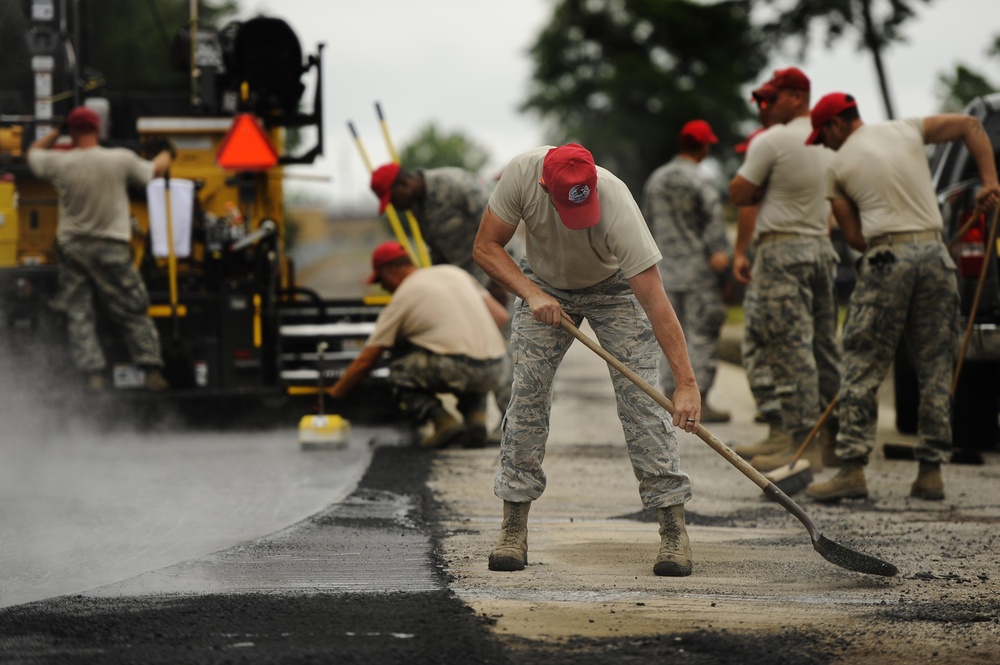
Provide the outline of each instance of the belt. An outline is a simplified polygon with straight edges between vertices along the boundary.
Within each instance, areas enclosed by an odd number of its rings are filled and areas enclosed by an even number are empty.
[[[392,360],[397,360],[410,354],[415,353],[420,353],[447,358],[475,367],[483,367],[488,366],[502,362],[506,356],[501,356],[496,358],[480,359],[475,358],[462,354],[442,354],[436,353],[406,340],[398,343],[391,350],[391,356]]]
[[[889,233],[874,237],[868,241],[868,247],[871,248],[885,245],[889,245],[909,243],[918,243],[937,242],[941,241],[941,232],[937,231],[916,231],[914,232],[903,232]]]
[[[505,359],[502,356],[497,358],[481,359],[474,358],[461,354],[449,354],[446,357],[462,362],[473,367],[485,367],[494,365],[500,363]]]
[[[792,240],[802,238],[813,237],[808,235],[790,232],[763,232],[759,234],[758,241],[760,244],[784,240]]]

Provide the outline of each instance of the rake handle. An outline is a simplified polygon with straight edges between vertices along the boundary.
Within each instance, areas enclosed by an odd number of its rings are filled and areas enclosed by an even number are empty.
[[[390,202],[385,209],[385,213],[389,221],[397,240],[407,253],[415,265],[420,265],[418,258],[412,247],[399,219],[395,209]],[[375,168],[352,121],[348,121],[347,125],[360,155],[366,167],[370,173],[374,172]]]
[[[830,402],[798,449],[795,455],[788,466],[790,470],[802,456],[809,445],[832,413],[839,400],[839,391]]]
[[[956,392],[961,371],[967,350],[984,287],[986,275],[989,271],[990,261],[986,260],[982,266],[967,321],[966,328],[964,332],[950,390],[953,398]],[[995,252],[995,245],[998,228],[998,219],[1000,219],[1000,205],[997,205],[994,209],[990,224],[989,234],[985,250],[990,253]]]

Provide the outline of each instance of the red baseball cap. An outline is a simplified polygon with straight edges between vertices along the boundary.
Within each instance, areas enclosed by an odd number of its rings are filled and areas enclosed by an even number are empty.
[[[384,212],[387,206],[391,203],[392,187],[400,171],[400,165],[395,163],[388,163],[379,167],[371,174],[370,187],[379,199],[380,203],[379,212],[380,214]]]
[[[857,108],[857,103],[853,96],[845,93],[830,93],[820,99],[811,111],[810,117],[813,130],[806,141],[807,145],[820,144],[820,136],[822,128],[825,124],[844,111],[850,108]]]
[[[373,271],[367,280],[367,284],[373,284],[379,281],[379,272],[382,268],[391,263],[404,257],[409,257],[408,253],[398,241],[386,241],[376,247],[372,254],[372,265]]]
[[[778,94],[778,89],[769,83],[765,83],[752,91],[751,96],[752,100],[758,104],[763,101],[769,102],[771,100]]]
[[[545,155],[542,171],[542,182],[549,192],[561,220],[566,227],[576,230],[586,229],[597,224],[600,220],[600,210],[597,193],[597,171],[592,155],[586,148],[574,143],[550,149]]]
[[[799,69],[795,67],[775,70],[773,77],[764,85],[773,87],[777,90],[784,89],[792,89],[806,91],[810,91],[811,86],[809,78]]]
[[[98,114],[88,107],[80,106],[73,109],[66,118],[67,126],[70,130],[77,131],[82,131],[87,130],[97,132],[100,126],[100,120]]]
[[[758,135],[766,130],[765,126],[756,129],[749,134],[744,142],[737,144],[734,148],[735,152],[739,154],[744,154],[748,149],[750,142]]]
[[[686,138],[694,142],[703,144],[705,143],[718,144],[718,139],[713,132],[710,126],[706,121],[698,119],[687,122],[681,129],[679,137],[682,141]]]

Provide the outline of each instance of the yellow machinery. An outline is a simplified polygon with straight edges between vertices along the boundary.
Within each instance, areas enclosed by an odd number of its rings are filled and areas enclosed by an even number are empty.
[[[197,57],[219,51],[211,62],[181,63],[198,74],[199,87],[151,102],[142,92],[120,91],[105,98],[91,86],[78,98],[38,103],[42,71],[35,70],[35,115],[0,116],[0,322],[0,347],[12,352],[24,373],[57,386],[72,384],[62,313],[53,304],[57,292],[55,239],[58,222],[58,197],[51,184],[35,178],[26,164],[27,147],[79,103],[92,107],[102,118],[102,144],[130,147],[149,159],[166,145],[176,151],[167,182],[130,192],[135,258],[150,295],[150,312],[158,326],[172,396],[199,404],[210,398],[258,396],[315,400],[319,383],[332,382],[353,358],[372,329],[381,306],[321,296],[297,285],[285,242],[283,166],[310,163],[323,153],[322,94],[322,48],[304,58],[292,29],[280,19],[259,17],[226,27],[226,39],[206,27],[197,29]],[[109,361],[111,384],[129,394],[142,393],[125,349],[113,326],[98,325]],[[390,404],[384,372],[377,372],[354,400],[361,411]],[[296,156],[286,151],[286,132],[312,127],[316,144]],[[35,39],[46,52],[33,53],[32,63],[56,68],[68,62],[49,41]],[[303,111],[301,77],[311,72],[315,77],[311,109]],[[31,16],[32,36],[53,29],[56,17]],[[317,346],[327,345],[329,362],[321,370]],[[168,220],[165,240],[158,219]]]

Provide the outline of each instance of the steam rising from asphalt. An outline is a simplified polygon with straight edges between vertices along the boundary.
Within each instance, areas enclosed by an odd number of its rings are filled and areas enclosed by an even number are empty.
[[[358,478],[366,466],[367,445],[323,454],[302,454],[294,424],[274,413],[269,430],[219,426],[209,429],[192,427],[175,415],[159,398],[128,400],[113,391],[96,396],[86,394],[79,383],[67,383],[45,392],[11,371],[10,357],[0,356],[0,535],[0,608],[65,593],[78,593],[194,557],[203,556],[279,530],[324,508]]]

